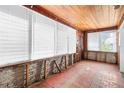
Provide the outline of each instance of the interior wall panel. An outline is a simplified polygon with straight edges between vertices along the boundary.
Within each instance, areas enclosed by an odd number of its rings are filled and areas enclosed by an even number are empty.
[[[107,52],[93,51],[85,51],[85,57],[84,55],[85,59],[97,61],[101,62],[112,63],[116,64],[117,62],[117,53]]]
[[[106,60],[106,56],[105,55],[107,54],[103,53],[97,53],[96,57],[97,55],[97,60],[100,61],[104,62]]]

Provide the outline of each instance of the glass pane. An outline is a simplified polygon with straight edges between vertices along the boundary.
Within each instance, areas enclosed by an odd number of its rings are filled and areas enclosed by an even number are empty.
[[[108,31],[110,32],[101,32],[100,35],[100,51],[114,52],[116,51],[116,33],[112,31]]]
[[[76,30],[72,29],[73,28],[68,28],[68,43],[69,41],[68,48],[68,52],[71,53],[76,53]]]
[[[88,50],[99,51],[99,33],[88,33]]]
[[[34,19],[35,19],[33,24],[34,24],[33,40],[33,48],[32,59],[39,59],[49,57],[54,56],[54,26],[55,28],[54,23],[54,21],[52,21],[46,17],[41,15],[36,14],[34,15]]]
[[[28,39],[29,30],[29,22],[28,18],[29,16],[27,10],[24,9],[24,8],[17,6],[0,6],[0,65],[2,65],[14,63],[21,61],[24,61],[29,59],[29,42],[28,44],[29,38]]]
[[[107,31],[103,32],[98,32],[92,33],[88,33],[88,50],[99,51],[112,52],[116,52],[116,32],[114,31]]]

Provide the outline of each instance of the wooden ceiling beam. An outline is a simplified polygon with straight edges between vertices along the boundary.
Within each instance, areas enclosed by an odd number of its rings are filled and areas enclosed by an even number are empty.
[[[117,30],[118,28],[118,26],[111,26],[113,27],[102,28],[89,30],[86,30],[86,32],[90,33],[94,32],[98,32],[111,30]]]

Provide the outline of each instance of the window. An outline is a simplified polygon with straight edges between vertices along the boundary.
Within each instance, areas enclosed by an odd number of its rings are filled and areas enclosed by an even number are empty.
[[[61,24],[57,22],[57,24],[56,37],[55,35],[56,40],[54,41],[56,41],[55,46],[56,44],[55,52],[56,50],[56,55],[60,55],[70,53],[76,53],[76,30],[73,29],[65,25]]]
[[[113,52],[111,51],[115,52],[116,50],[116,32],[103,32],[101,33],[100,34],[100,41],[101,39],[100,44],[100,50],[103,51],[108,51]]]
[[[99,33],[88,33],[88,50],[100,51],[99,50]]]
[[[57,22],[57,39],[56,46],[57,44],[56,51],[56,55],[68,54],[66,53],[68,53],[67,48],[67,42],[68,44],[67,39],[67,37],[68,33],[66,27],[65,25],[64,27],[64,25]]]
[[[29,58],[28,54],[30,53],[28,51],[29,49],[28,33],[29,29],[28,31],[29,26],[28,13],[24,8],[17,6],[0,6],[0,65],[7,64],[20,61],[28,60]]]
[[[0,6],[0,50],[0,65],[18,62],[21,61],[30,60],[34,60],[39,59],[52,57],[57,55],[61,55],[71,53],[75,53],[76,51],[76,30],[73,29],[67,26],[57,22],[47,17],[30,10],[30,11],[27,9],[21,6],[10,6],[6,5],[8,6]]]
[[[88,33],[88,50],[99,51],[112,52],[116,52],[116,32],[114,31],[107,31],[103,32],[98,32],[92,33]]]
[[[41,58],[54,56],[54,31],[55,27],[54,23],[55,25],[54,21],[53,21],[46,17],[38,14],[35,14],[33,18],[34,22],[33,23],[34,30],[33,28],[33,37],[32,35],[33,39],[33,44],[32,49],[33,47],[32,55],[32,59],[39,59]]]
[[[72,29],[73,28],[68,28],[68,53],[76,53],[76,30]]]

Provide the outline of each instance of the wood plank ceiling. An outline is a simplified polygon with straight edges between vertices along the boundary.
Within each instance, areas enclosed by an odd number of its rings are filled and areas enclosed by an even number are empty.
[[[121,23],[122,17],[124,14],[124,6],[119,6],[121,7],[117,9],[113,9],[116,7],[112,5],[39,5],[37,6],[33,6],[34,9],[33,10],[44,13],[46,15],[47,12],[47,16],[48,16],[55,19],[56,21],[56,19],[61,22],[66,24],[78,30],[85,31],[90,31],[109,29],[114,29],[118,27]],[[37,8],[37,9],[34,8],[38,7]],[[54,17],[51,16],[55,15],[54,16]],[[41,8],[41,12],[40,10]],[[46,12],[43,12],[44,11]]]

